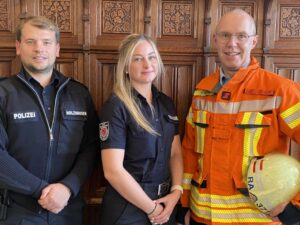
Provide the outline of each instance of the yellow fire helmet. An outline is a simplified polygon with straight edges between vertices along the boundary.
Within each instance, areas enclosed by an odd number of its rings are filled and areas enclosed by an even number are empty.
[[[280,204],[291,200],[296,194],[300,192],[300,164],[297,160],[290,156],[278,153],[274,154],[268,154],[261,158],[254,158],[251,162],[248,171],[247,178],[247,182],[249,194],[250,197],[258,209],[264,213],[267,213]]]

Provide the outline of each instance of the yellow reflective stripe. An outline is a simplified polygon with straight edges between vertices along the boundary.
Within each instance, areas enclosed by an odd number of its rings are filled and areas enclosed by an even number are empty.
[[[300,125],[300,102],[293,106],[281,113],[281,116],[290,128],[292,129],[299,125]]]
[[[258,143],[262,132],[262,128],[252,128],[250,129],[245,129],[244,134],[244,155],[242,165],[242,174],[244,182],[246,182],[247,173],[249,164],[250,163],[248,155],[249,156],[258,156],[259,154],[257,150]],[[262,124],[263,120],[263,116],[261,113],[253,112],[246,112],[244,115],[242,122],[244,124],[253,124],[258,125]]]
[[[201,155],[198,159],[198,167],[199,173],[198,182],[199,184],[202,183],[203,177],[203,172],[202,174],[203,168],[203,155]]]
[[[193,186],[191,194],[191,200],[192,200],[198,205],[210,206],[211,207],[224,208],[228,209],[229,208],[244,207],[248,207],[253,208],[254,206],[250,199],[251,198],[246,197],[241,194],[229,196],[212,195],[208,194],[200,193],[197,188]]]
[[[214,92],[211,92],[203,90],[195,90],[193,95],[196,96],[211,96],[215,94]]]
[[[205,132],[205,128],[198,126],[194,126],[196,127],[196,131],[195,146],[196,152],[203,153],[204,148]],[[196,111],[196,118],[197,122],[207,124],[206,118],[207,116],[207,112],[203,111]]]
[[[194,127],[193,120],[193,116],[192,109],[190,106],[189,111],[186,118],[186,122],[188,123],[193,127]]]
[[[250,199],[242,195],[224,196],[204,194],[197,191],[197,188],[192,187],[192,197],[190,203],[190,207],[193,212],[200,218],[204,218],[213,222],[222,222],[226,223],[233,222],[270,222],[271,220],[264,214],[259,211],[253,204]]]
[[[276,97],[272,97],[262,100],[251,100],[236,102],[213,102],[202,99],[194,99],[193,103],[196,108],[196,109],[203,110],[210,112],[224,114],[236,114],[239,112],[260,111],[265,111],[275,109],[279,107],[281,102],[281,97],[279,96],[274,96]]]
[[[184,190],[190,190],[191,188],[191,182],[193,175],[193,174],[188,173],[184,173],[183,176],[183,180],[182,184],[183,182],[182,186]]]

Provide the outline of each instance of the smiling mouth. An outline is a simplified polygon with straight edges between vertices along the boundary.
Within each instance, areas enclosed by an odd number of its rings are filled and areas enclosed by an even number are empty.
[[[241,54],[238,52],[224,52],[225,55],[230,56],[236,56]]]

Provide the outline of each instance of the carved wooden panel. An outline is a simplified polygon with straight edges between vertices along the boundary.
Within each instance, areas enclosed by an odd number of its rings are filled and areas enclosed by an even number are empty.
[[[99,49],[117,49],[121,40],[127,35],[131,33],[143,33],[144,29],[144,0],[127,0],[123,1],[119,0],[91,0],[90,8],[91,12],[94,16],[91,19],[91,42],[92,48]]]
[[[20,13],[20,5],[17,0],[0,0],[0,34],[1,46],[3,46],[7,47],[14,48],[15,40],[14,30],[16,25],[18,22],[18,16]]]
[[[82,47],[83,41],[83,30],[82,11],[83,7],[82,0],[40,0],[39,5],[40,11],[40,15],[45,16],[55,22],[59,26],[61,33],[61,44],[69,48],[75,48]]]
[[[270,18],[270,23],[267,28],[267,33],[268,33],[267,37],[268,41],[266,44],[268,48],[270,53],[276,53],[285,51],[289,48],[289,52],[298,52],[300,48],[299,44],[300,38],[300,28],[299,24],[300,18],[300,2],[293,0],[277,0],[272,2],[270,6],[270,12],[269,20]]]
[[[156,5],[151,6],[154,7],[158,16],[154,15],[151,18],[156,29],[154,31],[154,35],[157,36],[157,42],[160,47],[162,51],[169,51],[192,52],[202,52],[203,48],[203,27],[199,24],[203,24],[204,18],[204,1],[198,1],[194,0],[190,1],[181,1],[159,0]]]

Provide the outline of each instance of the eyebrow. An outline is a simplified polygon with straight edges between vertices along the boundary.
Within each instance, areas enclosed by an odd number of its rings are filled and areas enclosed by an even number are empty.
[[[144,56],[142,54],[136,53],[138,54],[133,54],[133,56]],[[154,51],[147,54],[149,57],[149,55],[153,55],[154,54],[155,56],[155,52]]]

